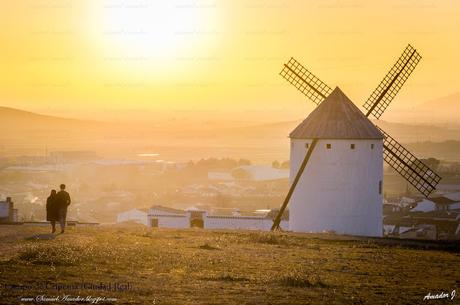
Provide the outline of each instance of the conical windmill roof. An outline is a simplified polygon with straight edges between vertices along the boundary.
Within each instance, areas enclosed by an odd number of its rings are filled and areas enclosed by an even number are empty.
[[[311,139],[315,138],[322,139],[383,139],[383,135],[375,126],[337,86],[330,95],[300,124],[290,133],[290,138],[299,139]]]

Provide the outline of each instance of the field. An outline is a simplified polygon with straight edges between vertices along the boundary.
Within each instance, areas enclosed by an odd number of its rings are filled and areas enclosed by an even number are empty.
[[[430,304],[458,303],[460,299],[423,301],[424,295],[458,290],[460,283],[460,253],[458,245],[391,240],[357,238],[323,234],[305,234],[235,231],[210,231],[199,229],[180,230],[150,229],[134,225],[121,226],[72,227],[64,235],[50,236],[48,227],[0,226],[0,304],[21,304],[20,297],[34,298],[38,295],[54,296],[107,297],[111,302],[101,301],[97,304]],[[33,304],[24,299],[23,304]]]

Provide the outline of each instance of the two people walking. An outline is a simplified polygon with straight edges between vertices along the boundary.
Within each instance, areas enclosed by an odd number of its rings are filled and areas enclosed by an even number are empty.
[[[50,195],[47,199],[46,209],[47,211],[47,221],[51,222],[52,229],[52,233],[55,233],[56,229],[56,222],[59,222],[61,230],[61,234],[64,233],[66,223],[67,209],[71,202],[69,193],[65,191],[65,185],[61,183],[60,187],[60,191],[56,193],[56,190],[52,190]]]

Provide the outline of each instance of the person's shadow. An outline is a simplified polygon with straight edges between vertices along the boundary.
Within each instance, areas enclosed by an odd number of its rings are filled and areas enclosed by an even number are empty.
[[[47,234],[37,234],[24,238],[27,240],[51,240],[56,238],[56,234],[49,233]]]

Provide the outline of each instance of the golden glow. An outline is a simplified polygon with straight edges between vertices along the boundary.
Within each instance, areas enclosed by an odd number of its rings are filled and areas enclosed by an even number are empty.
[[[299,119],[314,107],[278,75],[281,65],[293,55],[333,88],[338,84],[352,100],[361,105],[385,74],[408,43],[414,44],[424,58],[401,92],[393,107],[412,105],[459,91],[460,47],[458,16],[460,12],[460,2],[406,1],[396,0],[381,2],[359,0],[329,1],[286,1],[272,0],[222,1],[204,0],[144,1],[108,0],[103,1],[24,0],[20,1],[2,1],[0,5],[0,96],[2,105],[53,114],[85,118],[161,119],[178,118],[263,120],[268,121]]]
[[[211,48],[213,41],[206,39],[211,27],[215,27],[213,16],[216,12],[194,2],[174,1],[107,2],[104,6],[95,7],[95,28],[102,29],[94,35],[95,43],[100,45],[105,59],[110,62],[128,69],[152,69],[161,70],[163,74],[176,70],[180,70],[180,59],[196,56],[198,52],[206,51],[207,46]]]

